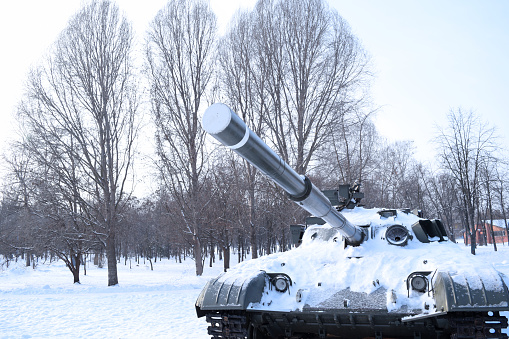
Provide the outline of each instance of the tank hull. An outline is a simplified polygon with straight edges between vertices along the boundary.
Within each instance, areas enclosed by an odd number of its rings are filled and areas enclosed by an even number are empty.
[[[468,288],[457,282],[463,280],[474,281],[473,277],[459,276],[449,272],[438,272],[427,302],[422,308],[410,309],[408,301],[400,302],[403,306],[389,310],[387,306],[393,293],[383,286],[379,286],[370,293],[353,291],[349,287],[338,291],[319,302],[314,302],[308,294],[307,299],[314,307],[306,303],[298,309],[288,309],[280,311],[286,304],[276,297],[280,293],[282,298],[295,298],[297,303],[306,297],[301,290],[296,290],[295,286],[287,291],[276,293],[271,289],[271,281],[282,273],[267,274],[264,270],[240,277],[226,273],[211,281],[205,286],[197,300],[196,307],[198,316],[205,316],[210,325],[208,331],[212,338],[412,338],[508,338],[502,331],[507,325],[507,318],[500,316],[499,311],[509,311],[507,302],[509,295],[504,280],[491,277],[486,273],[484,278],[478,277],[482,289]],[[313,293],[317,293],[321,286],[317,286]],[[493,271],[494,276],[498,276],[498,272]]]
[[[446,240],[423,243],[414,235],[404,246],[395,246],[387,241],[389,225],[405,225],[411,234],[412,224],[415,228],[424,220],[405,212],[395,210],[389,218],[375,209],[356,208],[343,213],[353,222],[369,222],[371,236],[362,246],[352,247],[338,241],[334,229],[325,225],[308,227],[302,237],[302,245],[290,251],[278,253],[241,263],[207,283],[196,302],[197,316],[205,316],[210,323],[209,334],[214,338],[464,338],[508,338],[501,330],[507,327],[507,319],[498,313],[509,310],[509,290],[504,276],[478,258],[465,253],[459,246]]]

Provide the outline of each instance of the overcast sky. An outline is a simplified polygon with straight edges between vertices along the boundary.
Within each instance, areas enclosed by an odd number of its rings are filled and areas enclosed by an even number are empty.
[[[373,104],[380,108],[375,120],[379,132],[390,140],[411,140],[415,142],[417,159],[426,162],[432,161],[435,154],[433,145],[429,142],[436,133],[435,125],[447,125],[446,115],[450,109],[460,107],[465,110],[473,110],[497,129],[504,147],[508,148],[509,114],[509,0],[420,0],[332,0],[328,2],[349,23],[354,34],[360,39],[372,58],[375,75],[372,86]],[[6,146],[5,140],[10,135],[15,123],[12,116],[16,105],[20,100],[23,86],[30,66],[39,61],[73,14],[79,9],[82,1],[76,0],[23,0],[19,1],[0,1],[0,118],[0,146],[3,152]],[[166,2],[162,0],[141,1],[137,0],[117,0],[119,5],[133,23],[135,29],[141,36],[156,13]],[[255,0],[211,0],[211,6],[218,17],[221,30],[225,27],[231,16],[239,7],[252,8]]]

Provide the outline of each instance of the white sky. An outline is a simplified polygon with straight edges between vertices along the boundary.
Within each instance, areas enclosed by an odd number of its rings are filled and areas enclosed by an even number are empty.
[[[377,127],[380,133],[391,140],[414,140],[417,150],[416,157],[425,162],[433,160],[434,150],[429,141],[436,132],[435,124],[446,125],[446,115],[451,108],[461,107],[466,110],[473,110],[499,129],[504,147],[509,148],[507,134],[509,127],[509,30],[509,0],[428,0],[424,1],[410,0],[330,0],[329,4],[339,12],[349,23],[354,33],[363,43],[366,50],[371,54],[376,75],[372,88],[373,104],[382,107],[376,118]],[[0,119],[0,146],[4,152],[6,145],[5,141],[14,127],[13,112],[21,97],[22,89],[30,66],[39,61],[64,27],[71,15],[79,9],[82,2],[78,0],[28,0],[6,1],[0,2]],[[119,5],[133,23],[135,30],[141,35],[154,15],[167,2],[163,0],[140,1],[136,0],[117,0]],[[250,8],[255,4],[255,0],[211,0],[211,6],[218,17],[220,27],[224,28],[232,15],[239,7]]]

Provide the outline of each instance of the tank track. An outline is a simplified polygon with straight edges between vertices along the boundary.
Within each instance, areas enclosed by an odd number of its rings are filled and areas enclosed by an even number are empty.
[[[451,316],[449,321],[451,328],[456,329],[455,333],[451,335],[451,339],[464,339],[489,338],[506,339],[509,337],[505,334],[501,330],[508,327],[508,320],[505,316],[500,316],[498,312],[489,312],[487,313],[462,313]]]
[[[469,313],[465,312],[463,313],[452,313],[447,316],[449,326],[448,335],[444,335],[442,331],[437,331],[435,338],[440,339],[446,338],[455,339],[476,339],[480,338],[487,339],[509,339],[508,336],[501,330],[508,327],[508,319],[497,312],[475,312]],[[210,323],[208,327],[208,333],[212,339],[245,339],[258,338],[248,330],[249,326],[249,322],[247,316],[241,312],[236,313],[210,313],[206,315],[206,321]],[[377,332],[373,337],[377,339],[383,339],[382,333]],[[418,334],[414,334],[413,338],[418,339],[429,338]],[[315,338],[320,338],[325,337],[317,333]],[[296,339],[300,337],[292,337],[287,339]],[[314,338],[311,336],[306,336],[306,338]],[[407,335],[401,338],[409,338]],[[391,339],[397,339],[392,336]]]
[[[224,314],[216,313],[211,314],[206,314],[206,321],[210,323],[210,326],[208,326],[208,334],[212,336],[211,338],[216,339],[243,339],[247,338],[248,334],[246,329],[248,325],[246,316],[226,313]]]

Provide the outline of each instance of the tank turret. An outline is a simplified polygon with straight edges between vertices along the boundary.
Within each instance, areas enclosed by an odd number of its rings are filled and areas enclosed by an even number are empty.
[[[358,187],[342,186],[336,191],[319,191],[306,176],[298,174],[261,140],[230,108],[223,104],[215,104],[206,109],[201,125],[213,137],[248,161],[281,187],[293,201],[313,215],[305,225],[293,225],[294,238],[301,245],[287,252],[273,254],[241,263],[206,284],[195,303],[198,317],[205,316],[210,325],[208,331],[212,338],[492,338],[506,338],[507,318],[499,312],[509,312],[509,290],[506,282],[507,278],[490,266],[465,252],[449,240],[440,220],[423,218],[420,213],[406,209],[382,208],[366,209],[356,205],[363,196]],[[345,243],[336,240],[344,237]]]

